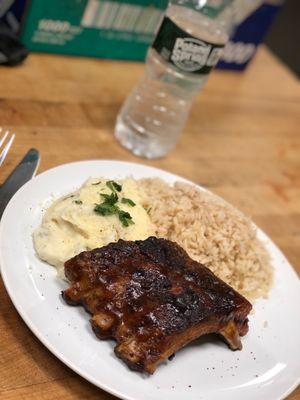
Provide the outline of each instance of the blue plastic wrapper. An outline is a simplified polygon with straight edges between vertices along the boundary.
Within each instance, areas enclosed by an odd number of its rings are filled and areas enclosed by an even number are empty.
[[[274,19],[281,7],[281,4],[271,4],[265,3],[258,8],[246,19],[238,26],[230,40],[227,44],[220,62],[217,64],[217,68],[221,69],[236,70],[244,70],[253,57],[259,44],[263,41],[263,39]]]

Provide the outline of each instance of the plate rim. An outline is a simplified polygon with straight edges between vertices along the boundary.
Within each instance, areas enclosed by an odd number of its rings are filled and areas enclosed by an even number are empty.
[[[105,384],[101,383],[92,377],[81,368],[72,363],[59,351],[51,343],[44,335],[39,333],[39,331],[31,320],[22,309],[22,308],[16,300],[14,294],[14,290],[10,285],[4,266],[2,251],[0,251],[0,270],[5,288],[15,308],[22,319],[30,330],[47,349],[70,369],[97,387],[121,399],[128,400],[137,400],[136,397],[122,393],[118,390],[113,389]],[[145,167],[160,172],[166,173],[179,180],[191,184],[201,190],[211,193],[226,202],[245,215],[241,210],[227,201],[227,200],[210,190],[184,177],[160,168],[141,163],[120,160],[106,159],[91,159],[89,160],[81,160],[68,163],[63,163],[42,172],[23,185],[14,195],[10,200],[4,212],[0,221],[0,245],[3,232],[4,221],[14,201],[22,192],[26,188],[45,176],[56,171],[64,167],[70,167],[75,165],[106,162],[107,163],[116,163],[125,165]],[[294,277],[298,282],[300,289],[300,280],[297,273],[287,258],[280,249],[267,234],[252,221],[256,229],[257,233],[274,246],[280,255],[285,261],[289,270],[293,273]],[[300,373],[298,378],[293,385],[290,386],[282,396],[274,398],[274,400],[280,400],[285,398],[295,390],[300,384]]]

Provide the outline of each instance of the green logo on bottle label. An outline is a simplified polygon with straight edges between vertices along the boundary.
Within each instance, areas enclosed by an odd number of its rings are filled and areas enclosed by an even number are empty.
[[[177,26],[176,24],[167,17],[165,17],[152,46],[161,56],[165,60],[171,63],[182,71],[187,72],[206,74],[210,71],[212,67],[216,65],[222,53],[224,45],[222,44],[213,44],[196,38],[190,35]]]

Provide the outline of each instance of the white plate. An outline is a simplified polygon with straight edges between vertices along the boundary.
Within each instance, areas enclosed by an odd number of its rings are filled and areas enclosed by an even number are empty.
[[[299,384],[300,366],[300,285],[297,275],[279,250],[263,232],[258,231],[259,237],[264,240],[271,255],[275,273],[275,284],[268,300],[259,300],[255,305],[255,313],[250,316],[250,331],[243,339],[243,351],[231,352],[222,341],[203,338],[178,352],[173,360],[159,367],[153,376],[147,377],[129,370],[126,365],[113,355],[113,342],[97,340],[90,327],[88,314],[81,308],[66,306],[59,293],[68,285],[58,280],[54,269],[36,257],[33,247],[31,235],[35,227],[40,223],[43,211],[53,199],[69,192],[78,187],[90,176],[106,176],[112,178],[120,178],[131,175],[137,178],[158,176],[171,183],[175,181],[184,179],[161,170],[137,164],[112,161],[87,161],[60,166],[37,176],[20,189],[10,202],[2,218],[0,230],[0,240],[2,275],[7,290],[17,310],[31,330],[48,349],[67,365],[89,381],[103,389],[123,399],[138,400],[165,400],[171,398],[175,400],[225,399],[236,400],[251,400],[255,399],[272,400],[283,398]]]

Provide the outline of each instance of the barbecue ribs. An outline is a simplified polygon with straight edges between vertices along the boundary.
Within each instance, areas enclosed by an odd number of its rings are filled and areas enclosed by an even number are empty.
[[[153,373],[159,363],[166,359],[186,344],[204,334],[219,333],[233,350],[242,348],[240,337],[248,332],[248,321],[247,316],[251,309],[251,304],[242,296],[218,278],[206,267],[192,260],[180,246],[168,240],[150,237],[143,241],[119,241],[91,251],[84,252],[65,262],[65,275],[73,285],[62,293],[66,302],[71,305],[83,305],[88,312],[92,314],[91,325],[96,335],[101,339],[114,338],[117,342],[115,352],[131,369]]]

